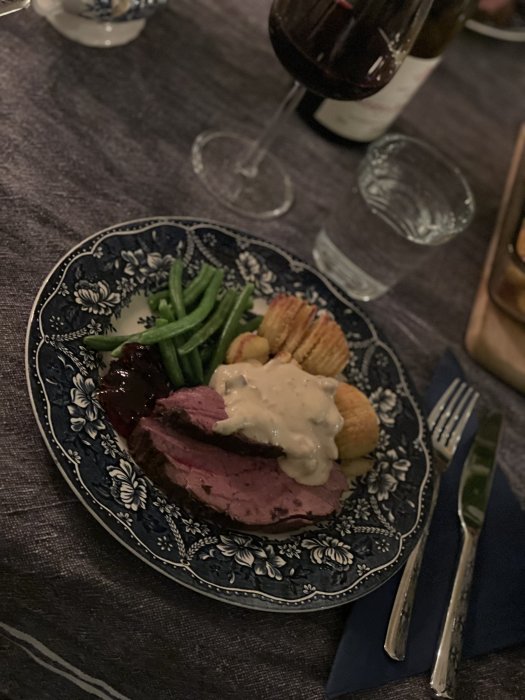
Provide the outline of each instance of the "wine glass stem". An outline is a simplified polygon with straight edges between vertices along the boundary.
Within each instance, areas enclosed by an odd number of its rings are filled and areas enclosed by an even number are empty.
[[[236,163],[235,167],[235,171],[241,175],[248,178],[253,178],[257,176],[259,166],[271,145],[280,132],[280,128],[288,117],[294,110],[306,92],[306,88],[302,86],[299,82],[295,81],[292,87],[286,95],[262,133],[257,140],[253,142],[247,150]]]

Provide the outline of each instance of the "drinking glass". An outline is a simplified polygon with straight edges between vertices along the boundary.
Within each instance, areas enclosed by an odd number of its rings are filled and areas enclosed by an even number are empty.
[[[239,213],[259,219],[270,219],[286,213],[293,201],[293,189],[291,181],[282,165],[268,151],[287,116],[294,110],[307,89],[326,98],[345,100],[359,100],[376,93],[390,81],[410,49],[434,0],[274,0],[269,15],[269,34],[275,53],[295,81],[291,89],[258,139],[254,141],[232,132],[206,132],[197,137],[192,149],[192,162],[194,170],[208,190],[224,204]]]
[[[400,134],[389,134],[372,143],[358,169],[355,181],[324,223],[315,241],[313,255],[319,269],[337,282],[353,297],[365,301],[373,300],[385,293],[405,275],[423,262],[434,248],[449,241],[468,226],[474,214],[474,198],[469,186],[459,169],[431,145],[417,139]]]

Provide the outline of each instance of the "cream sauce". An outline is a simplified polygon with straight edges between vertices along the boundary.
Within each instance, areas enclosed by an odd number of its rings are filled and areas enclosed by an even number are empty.
[[[278,459],[280,467],[287,475],[300,483],[310,485],[321,485],[327,483],[334,461],[338,456],[335,437],[342,427],[343,419],[337,409],[334,398],[338,382],[332,378],[310,375],[294,363],[284,363],[277,358],[264,365],[246,362],[218,366],[209,385],[224,397],[228,418],[217,423],[214,429],[219,433],[228,435],[240,431],[248,437],[256,441],[280,446],[286,454]]]

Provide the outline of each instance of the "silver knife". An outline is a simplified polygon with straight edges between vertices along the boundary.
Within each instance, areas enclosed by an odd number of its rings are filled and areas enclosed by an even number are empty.
[[[457,670],[461,656],[463,637],[463,630],[468,608],[468,600],[474,565],[477,545],[490,495],[494,475],[496,453],[503,419],[501,413],[490,413],[481,420],[479,429],[465,462],[461,477],[458,496],[458,511],[462,533],[462,546],[451,595],[431,676],[430,685],[436,697],[454,698]]]

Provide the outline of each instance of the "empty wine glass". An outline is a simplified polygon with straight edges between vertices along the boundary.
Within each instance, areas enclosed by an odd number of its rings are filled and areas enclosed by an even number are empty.
[[[254,141],[237,133],[218,131],[205,132],[197,137],[192,149],[192,162],[194,170],[208,190],[224,204],[241,214],[260,219],[270,219],[281,215],[289,209],[293,201],[293,188],[290,178],[278,160],[268,152],[286,117],[294,110],[307,89],[326,98],[346,100],[359,100],[374,94],[389,82],[410,49],[434,0],[273,0],[269,19],[269,33],[276,55],[295,81],[293,86],[258,139]]]

